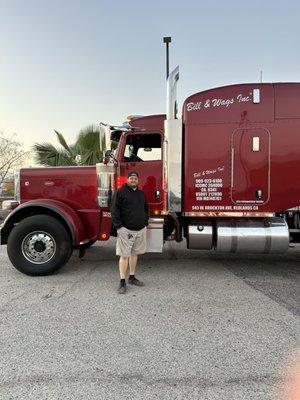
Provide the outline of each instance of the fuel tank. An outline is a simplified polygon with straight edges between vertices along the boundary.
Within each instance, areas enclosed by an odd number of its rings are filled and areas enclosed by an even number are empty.
[[[275,217],[274,218],[260,219],[220,220],[216,221],[216,250],[221,252],[244,253],[283,253],[287,251],[289,246],[289,232],[287,224],[283,218]]]
[[[219,252],[242,253],[283,253],[287,251],[289,247],[289,232],[287,223],[283,218],[277,217],[272,218],[234,219],[218,219],[215,221],[200,221],[191,223],[188,227],[187,232],[187,243],[189,249],[207,250],[214,249]]]

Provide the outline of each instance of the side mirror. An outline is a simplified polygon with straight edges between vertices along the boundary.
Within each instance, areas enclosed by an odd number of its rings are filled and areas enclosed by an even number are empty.
[[[114,158],[114,154],[112,150],[106,150],[105,153],[105,157],[112,158]]]
[[[119,163],[118,162],[114,156],[114,151],[112,150],[106,150],[104,155],[103,162],[104,164],[108,164],[113,162],[115,164]]]

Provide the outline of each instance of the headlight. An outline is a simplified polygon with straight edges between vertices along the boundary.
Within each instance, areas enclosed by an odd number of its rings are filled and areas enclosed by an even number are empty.
[[[10,211],[16,208],[19,204],[19,202],[14,200],[6,200],[2,202],[2,210],[6,211]]]
[[[16,170],[14,174],[14,197],[15,201],[20,201],[20,169],[18,170]]]

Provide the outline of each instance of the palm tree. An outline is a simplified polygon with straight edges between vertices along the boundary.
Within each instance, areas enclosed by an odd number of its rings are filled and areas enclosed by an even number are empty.
[[[72,145],[68,145],[62,134],[55,130],[56,136],[62,148],[58,148],[49,143],[45,143],[41,144],[35,143],[33,147],[35,161],[39,164],[49,166],[94,165],[101,160],[102,156],[100,150],[99,127],[92,125],[90,125],[80,130],[76,142]]]
[[[102,152],[100,150],[100,141],[99,128],[92,125],[80,130],[77,140],[75,145],[79,155],[81,156],[81,162],[80,160],[81,165],[94,165],[101,160],[102,156]],[[104,143],[101,144],[104,145]]]

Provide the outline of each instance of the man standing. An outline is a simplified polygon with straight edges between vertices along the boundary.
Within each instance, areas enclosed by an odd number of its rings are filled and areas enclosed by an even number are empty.
[[[128,283],[137,286],[144,286],[144,283],[139,280],[135,277],[135,273],[138,255],[146,252],[147,245],[146,240],[146,235],[149,216],[148,215],[149,209],[145,194],[138,187],[138,173],[132,170],[128,175],[127,182],[120,189],[116,191],[112,199],[111,208],[111,212],[112,222],[117,231],[117,237],[116,254],[120,257],[119,262],[120,282],[118,290],[120,294],[126,294],[126,281],[125,283],[126,272],[129,264],[130,273]]]

